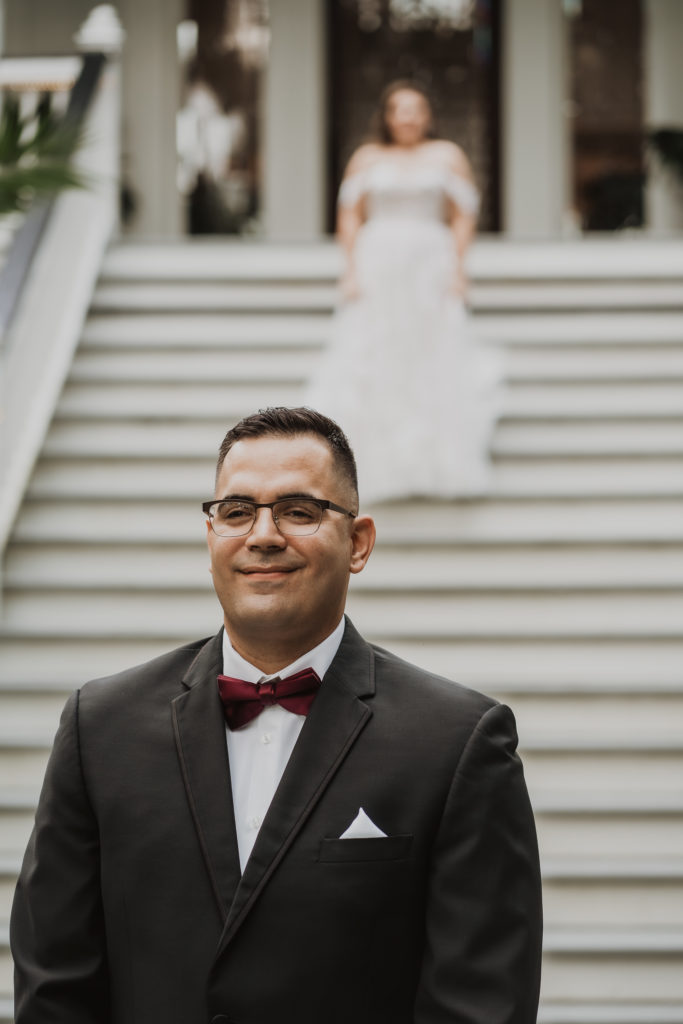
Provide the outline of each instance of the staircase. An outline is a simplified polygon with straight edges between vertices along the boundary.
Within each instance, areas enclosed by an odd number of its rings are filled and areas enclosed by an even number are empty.
[[[474,320],[479,337],[507,352],[508,378],[505,411],[494,438],[494,488],[485,500],[377,507],[378,545],[366,571],[354,580],[348,609],[362,633],[412,660],[506,700],[516,712],[531,795],[536,809],[544,872],[546,928],[541,1024],[683,1024],[683,245],[621,241],[542,246],[483,241],[474,255]],[[79,349],[6,553],[0,649],[0,1021],[11,1021],[11,967],[6,934],[11,894],[58,715],[67,693],[87,679],[145,660],[188,639],[210,634],[221,621],[209,578],[200,501],[211,495],[215,456],[227,425],[266,404],[296,404],[328,330],[338,258],[332,246],[285,248],[198,243],[179,246],[115,247],[107,258]]]

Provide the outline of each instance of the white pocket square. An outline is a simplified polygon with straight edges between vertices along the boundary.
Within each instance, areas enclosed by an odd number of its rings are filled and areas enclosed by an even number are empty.
[[[386,834],[373,822],[362,808],[360,808],[358,814],[351,824],[340,837],[340,839],[381,838],[387,838]]]

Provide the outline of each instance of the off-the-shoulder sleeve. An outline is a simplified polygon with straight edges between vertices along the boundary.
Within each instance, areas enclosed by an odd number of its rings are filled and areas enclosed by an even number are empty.
[[[361,198],[365,194],[367,183],[367,175],[362,172],[358,172],[345,178],[342,182],[339,190],[338,199],[338,205],[346,207],[354,206]]]
[[[463,212],[474,216],[478,213],[480,206],[480,195],[473,183],[462,177],[451,172],[446,179],[446,192],[453,201]]]

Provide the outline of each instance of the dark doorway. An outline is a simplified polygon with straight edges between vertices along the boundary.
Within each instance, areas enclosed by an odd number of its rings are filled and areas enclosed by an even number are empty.
[[[398,78],[416,79],[429,90],[434,103],[440,135],[459,143],[471,159],[483,202],[479,229],[496,232],[500,227],[499,172],[499,116],[500,0],[328,0],[328,57],[330,72],[329,137],[329,229],[333,230],[338,187],[349,155],[366,137],[380,93],[387,83]]]
[[[580,226],[585,231],[605,231],[641,227],[643,222],[644,161],[643,146],[643,71],[642,64],[643,18],[641,0],[621,0],[617,5],[601,0],[582,0],[573,5],[574,15],[570,20],[570,60],[571,64],[573,181],[574,203]]]
[[[178,117],[179,186],[186,197],[187,229],[190,234],[252,234],[258,231],[261,206],[259,157],[261,94],[264,70],[267,63],[269,36],[267,0],[187,0],[187,19],[180,28],[187,38],[187,44],[179,42],[185,73],[183,105]]]

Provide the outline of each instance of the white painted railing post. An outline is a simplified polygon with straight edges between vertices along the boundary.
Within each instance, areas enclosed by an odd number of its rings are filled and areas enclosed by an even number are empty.
[[[75,39],[83,51],[107,52],[108,58],[86,117],[83,143],[74,163],[89,182],[89,188],[64,192],[55,200],[52,212],[29,270],[13,320],[3,342],[0,486],[0,555],[3,551],[50,423],[80,337],[106,247],[118,224],[120,108],[120,74],[118,56],[124,34],[113,6],[101,4],[93,10]]]

